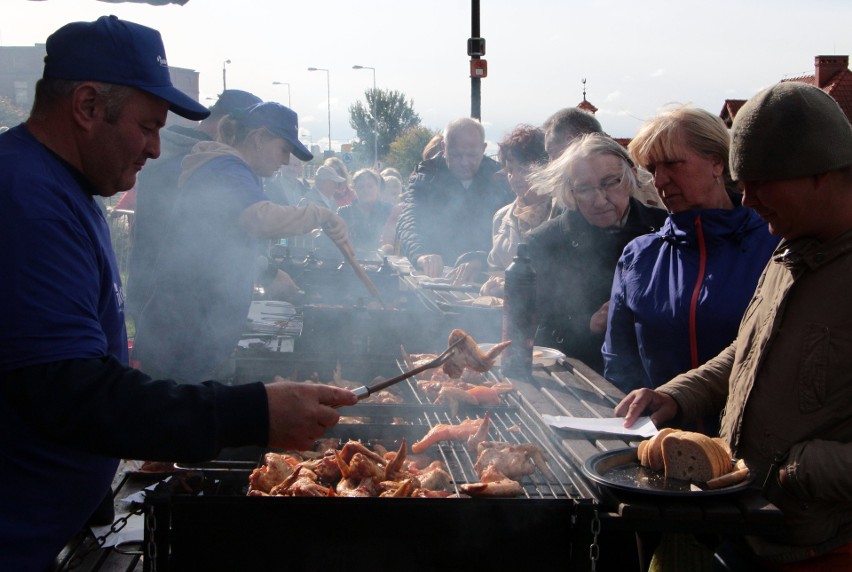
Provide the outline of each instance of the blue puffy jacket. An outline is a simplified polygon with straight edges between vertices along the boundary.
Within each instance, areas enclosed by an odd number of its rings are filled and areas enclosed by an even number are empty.
[[[732,196],[736,206],[733,210],[715,209],[671,213],[660,232],[638,237],[626,246],[616,267],[611,296],[607,331],[603,351],[605,377],[625,392],[644,387],[654,388],[714,357],[734,340],[744,311],[754,292],[757,282],[779,239],[769,234],[766,223],[752,210],[741,206],[739,196]]]

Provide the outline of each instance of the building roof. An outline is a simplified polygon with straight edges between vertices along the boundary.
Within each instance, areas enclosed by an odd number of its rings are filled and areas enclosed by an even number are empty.
[[[779,80],[783,82],[800,82],[818,87],[830,95],[836,100],[848,118],[852,123],[852,73],[849,69],[849,56],[829,55],[815,55],[814,74],[802,75]],[[746,100],[726,100],[720,116],[729,128],[735,116]]]
[[[804,83],[817,86],[830,95],[835,99],[850,121],[852,123],[852,72],[848,68],[840,71],[833,76],[828,83],[822,86],[817,85],[816,76],[812,74],[789,78],[780,80],[786,82],[791,81]]]
[[[583,101],[579,103],[576,107],[584,110],[590,113],[594,114],[599,109],[589,102],[584,97]]]
[[[740,108],[745,104],[747,100],[741,99],[726,99],[722,111],[720,112],[720,116],[723,120],[728,128],[730,128],[733,120]]]

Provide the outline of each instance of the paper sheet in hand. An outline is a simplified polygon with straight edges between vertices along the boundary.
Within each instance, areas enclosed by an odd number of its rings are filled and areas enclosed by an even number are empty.
[[[582,418],[550,415],[544,414],[543,418],[546,423],[554,427],[574,430],[623,435],[634,435],[648,438],[654,436],[658,431],[649,417],[640,417],[631,428],[624,428],[624,418]]]

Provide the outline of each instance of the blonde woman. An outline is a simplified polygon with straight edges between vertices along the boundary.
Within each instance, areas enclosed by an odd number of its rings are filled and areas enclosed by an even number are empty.
[[[604,354],[606,377],[625,392],[643,387],[654,388],[714,357],[733,340],[744,311],[762,271],[779,240],[769,234],[766,224],[753,210],[742,206],[740,194],[732,183],[728,170],[729,133],[720,118],[706,111],[686,106],[662,113],[643,126],[628,147],[635,162],[652,173],[655,187],[671,215],[658,233],[641,237],[628,245],[618,263],[613,286]],[[714,431],[715,420],[710,421],[705,430]]]

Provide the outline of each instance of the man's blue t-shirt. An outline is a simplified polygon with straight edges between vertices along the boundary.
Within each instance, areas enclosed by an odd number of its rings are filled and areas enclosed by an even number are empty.
[[[122,363],[127,363],[127,344],[124,323],[124,296],[106,221],[83,177],[40,143],[21,125],[0,135],[0,376],[21,368],[79,358],[86,359],[113,356]],[[44,570],[69,538],[80,529],[107,492],[117,465],[117,460],[61,446],[39,434],[0,393],[0,570]]]
[[[127,363],[127,342],[124,321],[124,296],[120,277],[110,240],[108,224],[85,182],[73,169],[35,140],[22,125],[0,136],[0,232],[0,284],[0,372],[73,358],[94,358],[110,354],[123,363]]]

